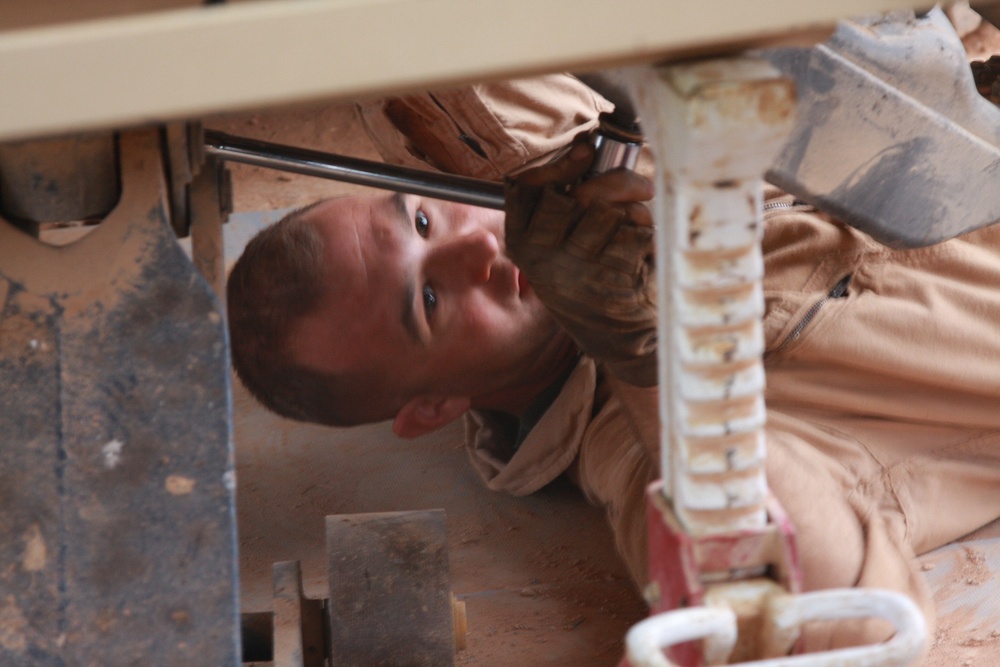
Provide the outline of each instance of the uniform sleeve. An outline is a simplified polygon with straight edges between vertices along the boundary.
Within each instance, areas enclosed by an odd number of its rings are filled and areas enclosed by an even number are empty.
[[[436,170],[465,176],[496,180],[543,160],[552,153],[568,145],[578,133],[596,128],[599,114],[613,110],[613,105],[571,75],[556,74],[532,78],[474,85],[359,103],[356,108],[363,127],[386,162],[411,167]]]
[[[648,565],[646,489],[657,478],[658,470],[641,433],[624,404],[624,399],[614,391],[608,381],[607,373],[601,372],[601,380],[596,392],[594,413],[581,444],[573,474],[573,478],[590,502],[604,508],[615,538],[616,546],[638,590],[642,590],[648,581]],[[648,393],[649,389],[632,388],[636,391]],[[651,413],[655,420],[655,410]]]

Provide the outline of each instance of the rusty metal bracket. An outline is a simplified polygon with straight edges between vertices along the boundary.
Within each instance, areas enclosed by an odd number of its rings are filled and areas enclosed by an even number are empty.
[[[354,553],[344,553],[356,540],[340,546],[339,566],[331,569],[331,577],[342,577],[356,564],[364,565],[365,581],[389,574],[387,595],[376,586],[374,590],[375,599],[340,598],[333,616],[329,600],[305,598],[303,590],[300,561],[286,561],[273,564],[274,586],[273,611],[241,614],[241,625],[244,662],[263,662],[278,667],[322,667],[326,664],[379,664],[386,655],[393,655],[391,664],[439,664],[428,661],[427,643],[435,643],[442,656],[448,650],[444,643],[446,622],[441,588],[433,588],[444,580],[439,575],[427,579],[426,557],[438,561],[433,568],[441,568],[440,551],[437,547],[429,554],[421,541],[437,532],[435,525],[421,537],[403,534],[426,515],[436,524],[441,516],[439,512],[392,513],[388,515],[341,515],[327,519],[364,530],[366,521],[386,523],[378,529],[395,536],[395,545],[377,545],[378,538],[361,550],[363,558],[356,561]],[[455,652],[466,649],[467,622],[464,602],[449,594]],[[419,617],[419,622],[401,627],[394,622],[407,615]],[[352,590],[350,585],[341,581],[330,587],[343,593]],[[330,639],[331,623],[339,628],[335,646]],[[417,650],[404,659],[399,657],[407,645]],[[361,615],[348,614],[344,609],[356,604]],[[417,549],[401,556],[400,547]],[[406,521],[397,525],[391,523],[400,516]],[[369,542],[374,535],[370,534],[360,540]],[[432,628],[429,636],[421,635],[428,627]],[[352,636],[359,626],[361,637]]]

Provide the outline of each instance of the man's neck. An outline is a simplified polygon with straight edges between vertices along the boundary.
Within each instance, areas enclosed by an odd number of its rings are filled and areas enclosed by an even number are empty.
[[[476,398],[471,406],[475,409],[490,410],[508,413],[520,419],[555,384],[561,385],[578,362],[580,355],[579,349],[568,336],[563,335],[557,338],[542,357],[547,362],[532,370],[517,385]]]

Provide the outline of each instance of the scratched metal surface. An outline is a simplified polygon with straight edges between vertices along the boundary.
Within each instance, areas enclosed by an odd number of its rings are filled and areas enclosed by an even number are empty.
[[[782,153],[767,173],[769,181],[893,247],[924,247],[1000,221],[1000,191],[994,185],[1000,162],[1000,111],[978,93],[961,40],[940,8],[918,18],[906,15],[841,23],[829,41],[812,48],[778,49],[762,53],[778,69],[795,80],[800,96],[796,126]]]
[[[156,133],[146,133],[123,140],[124,181],[121,206],[95,232],[67,248],[49,248],[0,221],[0,435],[4,441],[0,469],[0,665],[238,665],[238,618],[229,380],[225,331],[215,298],[174,240],[164,212]]]

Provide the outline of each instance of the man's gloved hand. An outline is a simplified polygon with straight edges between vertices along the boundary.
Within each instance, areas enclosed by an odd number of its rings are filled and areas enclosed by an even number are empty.
[[[505,182],[506,252],[524,274],[531,287],[584,352],[607,365],[620,380],[643,387],[656,385],[656,294],[651,213],[642,202],[653,198],[652,182],[634,172],[620,168],[579,182],[593,160],[593,150],[587,143],[576,143],[566,156],[546,165],[525,172]]]

